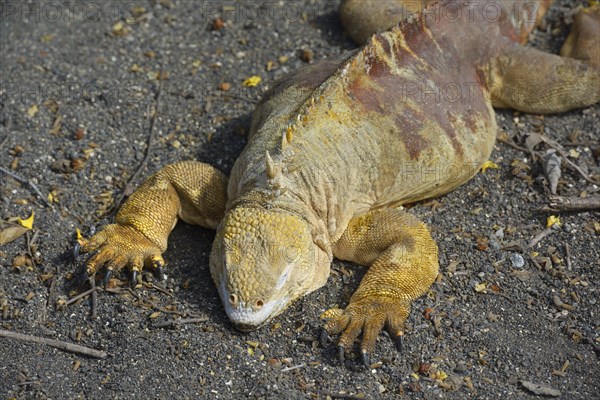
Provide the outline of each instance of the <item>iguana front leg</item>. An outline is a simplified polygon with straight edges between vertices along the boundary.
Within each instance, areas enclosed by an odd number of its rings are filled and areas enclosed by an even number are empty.
[[[93,275],[106,263],[107,270],[104,281],[106,285],[112,273],[128,265],[132,272],[131,277],[133,284],[144,265],[162,271],[164,261],[161,255],[167,248],[167,238],[179,218],[188,223],[214,229],[223,217],[227,199],[227,177],[215,168],[207,164],[193,161],[187,161],[168,165],[150,177],[135,191],[118,212],[114,224],[108,225],[90,239],[80,238],[78,241],[83,252],[98,251],[87,263],[87,275]]]
[[[404,323],[409,313],[411,302],[426,292],[438,274],[438,249],[426,226],[414,216],[398,209],[387,209],[367,213],[352,219],[343,235],[334,247],[334,255],[339,259],[346,260],[365,265],[371,265],[345,310],[335,309],[326,311],[322,317],[329,319],[324,328],[330,334],[342,333],[338,343],[340,362],[343,362],[344,351],[350,347],[362,331],[361,355],[364,363],[369,365],[369,354],[374,350],[377,336],[384,326],[399,345],[404,333]]]

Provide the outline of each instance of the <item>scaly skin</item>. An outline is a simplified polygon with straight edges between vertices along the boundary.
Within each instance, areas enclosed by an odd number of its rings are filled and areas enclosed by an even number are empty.
[[[437,247],[424,224],[396,206],[444,194],[470,179],[490,155],[497,134],[493,106],[538,113],[561,112],[600,101],[599,48],[590,45],[589,35],[600,26],[598,7],[582,11],[563,51],[567,58],[520,47],[551,4],[549,0],[537,2],[494,2],[504,17],[493,19],[482,17],[486,2],[429,1],[426,8],[410,15],[403,13],[415,2],[368,0],[347,0],[341,5],[341,18],[356,41],[369,39],[362,49],[308,67],[277,82],[255,109],[248,144],[235,164],[229,180],[211,166],[193,161],[169,165],[146,181],[119,211],[116,221],[90,239],[80,239],[84,251],[98,251],[88,263],[88,272],[93,275],[103,263],[110,271],[128,266],[136,274],[143,266],[162,267],[167,238],[177,219],[218,230],[210,258],[211,274],[230,320],[242,330],[255,329],[287,308],[292,301],[326,284],[333,256],[371,267],[345,309],[325,311],[326,329],[331,334],[341,333],[339,344],[341,358],[362,331],[362,358],[367,365],[379,332],[385,325],[393,337],[400,340],[412,301],[427,291],[438,273]],[[438,17],[445,7],[461,11],[458,21]],[[373,18],[359,19],[368,10]],[[537,4],[536,10],[523,6]],[[390,30],[372,35],[392,25]]]

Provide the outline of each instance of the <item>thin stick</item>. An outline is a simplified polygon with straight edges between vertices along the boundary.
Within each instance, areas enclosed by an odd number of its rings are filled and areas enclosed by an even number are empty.
[[[342,393],[338,393],[326,391],[315,391],[317,392],[312,392],[321,396],[328,396],[331,398],[342,399],[353,400],[363,399],[367,398],[363,395],[355,395]]]
[[[26,232],[27,252],[30,258],[34,268],[37,267],[34,256],[32,251],[32,247],[31,247],[37,238],[37,232],[34,234],[33,239],[30,235],[30,231]]]
[[[279,371],[281,372],[287,372],[298,369],[303,368],[307,365],[304,363],[301,364],[289,367],[284,368]]]
[[[132,182],[134,182],[147,164],[151,151],[152,144],[154,143],[155,133],[155,128],[157,117],[159,113],[160,104],[163,90],[163,86],[164,80],[161,78],[159,81],[159,88],[156,96],[155,109],[151,121],[150,129],[147,141],[147,145],[145,151],[143,159],[134,173],[128,180],[121,193],[117,201],[116,200],[110,214],[116,212],[120,207],[127,193],[131,192]],[[158,76],[162,77],[163,71],[161,68]]]
[[[551,196],[549,205],[542,208],[542,211],[580,211],[600,209],[600,196],[596,195],[595,196],[581,197],[573,197]]]
[[[531,248],[535,246],[538,243],[544,238],[554,232],[554,230],[552,227],[548,227],[532,238],[528,244],[528,247]]]
[[[209,321],[207,317],[199,317],[197,318],[192,318],[175,320],[171,320],[154,324],[151,327],[158,328],[187,324],[191,324]]]
[[[526,153],[530,153],[530,152],[527,148],[520,146],[509,140],[499,137],[497,137],[497,140],[515,149]]]
[[[92,320],[97,318],[97,291],[95,290],[91,292],[91,300],[92,304],[91,316]],[[92,287],[92,289],[95,289],[100,288],[96,286],[95,277],[93,274],[90,278],[90,283]]]
[[[6,174],[19,182],[30,186],[30,187],[40,199],[45,206],[50,207],[51,207],[49,203],[46,201],[46,197],[42,195],[41,191],[40,191],[34,183],[13,173],[2,167],[0,167],[0,172],[2,172]]]
[[[1,150],[8,141],[9,139],[9,136],[7,135],[0,144],[0,148]]]
[[[0,337],[10,338],[32,343],[44,344],[67,352],[78,354],[95,358],[104,359],[109,355],[106,352],[83,346],[52,339],[18,333],[6,330],[0,329]]]
[[[565,247],[566,259],[567,267],[569,271],[572,270],[572,267],[570,253],[570,247],[568,243],[565,243]]]
[[[95,286],[90,289],[77,295],[65,302],[65,306],[68,306],[74,303],[80,299],[85,297],[93,293],[98,290],[102,290],[101,287],[95,287]]]
[[[149,283],[143,282],[143,286],[153,289],[154,289],[164,294],[170,296],[168,297],[173,297],[173,293],[159,286],[152,283]]]

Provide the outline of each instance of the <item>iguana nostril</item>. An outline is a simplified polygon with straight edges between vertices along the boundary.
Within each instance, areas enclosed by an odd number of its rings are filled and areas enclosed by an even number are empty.
[[[238,303],[238,298],[236,294],[230,294],[229,298],[229,302],[230,302],[232,306],[237,307]]]
[[[257,310],[262,308],[264,304],[264,303],[261,299],[257,299],[259,300],[256,300],[255,305],[255,309],[257,309]]]

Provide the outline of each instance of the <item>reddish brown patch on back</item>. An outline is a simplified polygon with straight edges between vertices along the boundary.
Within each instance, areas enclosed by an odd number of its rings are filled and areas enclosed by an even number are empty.
[[[401,115],[396,116],[395,120],[398,131],[398,134],[403,142],[412,160],[414,160],[418,158],[421,152],[429,146],[429,142],[420,134],[422,131],[422,127],[425,122],[426,118],[422,113],[407,107],[402,110],[403,111]]]
[[[365,111],[372,111],[381,114],[386,113],[382,106],[379,95],[379,91],[364,84],[363,80],[368,78],[357,77],[349,84],[348,93],[353,98],[359,102],[359,103]]]

